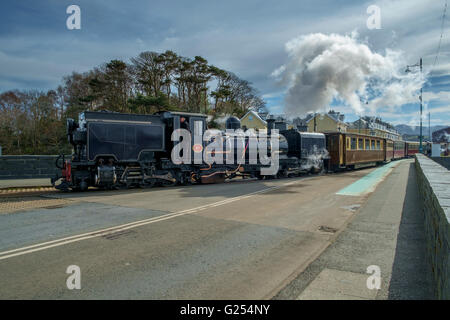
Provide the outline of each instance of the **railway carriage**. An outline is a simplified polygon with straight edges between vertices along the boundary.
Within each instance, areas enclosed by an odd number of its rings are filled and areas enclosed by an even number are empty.
[[[412,157],[417,153],[419,153],[419,149],[420,143],[416,141],[408,141],[407,143],[406,141],[405,156],[406,157]],[[431,146],[432,146],[431,142],[424,142],[426,141],[422,142],[422,148],[424,153],[427,154],[431,154]]]
[[[386,161],[388,162],[394,160],[402,159],[402,158],[406,157],[406,150],[407,150],[405,142],[400,140],[393,140],[387,139],[386,142]]]
[[[386,146],[385,150],[386,154],[386,162],[389,162],[394,159],[394,141],[387,139],[386,140]]]
[[[404,141],[400,141],[393,141],[393,154],[392,159],[395,160],[404,158],[406,155],[406,144]]]
[[[327,147],[330,157],[328,164],[328,169],[331,171],[337,171],[343,169],[352,169],[380,164],[386,161],[386,139],[378,137],[371,136],[353,133],[348,133],[336,132],[334,133],[327,133]]]
[[[419,142],[413,142],[409,141],[407,142],[406,143],[406,156],[408,157],[412,157],[417,153],[419,152]]]

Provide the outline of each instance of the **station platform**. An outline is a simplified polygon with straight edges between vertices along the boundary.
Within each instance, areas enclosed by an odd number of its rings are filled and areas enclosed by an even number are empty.
[[[412,160],[402,160],[368,198],[366,202],[334,242],[301,274],[279,293],[276,299],[322,300],[374,300],[415,300],[434,299],[431,272],[427,264],[425,232],[422,203],[417,182],[417,174]],[[367,284],[376,267],[379,271],[380,288],[369,288]],[[343,190],[351,189],[353,185],[363,186],[363,182],[377,171],[374,171]],[[353,196],[351,192],[345,193],[341,191],[336,193],[345,196]]]

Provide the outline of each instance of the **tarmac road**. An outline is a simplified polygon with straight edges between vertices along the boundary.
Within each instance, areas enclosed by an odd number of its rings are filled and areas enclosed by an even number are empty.
[[[339,174],[264,181],[238,181],[224,184],[138,190],[78,193],[49,195],[47,200],[59,201],[57,205],[41,205],[37,208],[27,207],[21,211],[5,208],[0,214],[0,299],[270,299],[295,278],[330,245],[370,195],[363,193],[355,197],[335,194],[374,170],[373,168]],[[78,265],[81,271],[81,290],[68,290],[66,269],[71,265]],[[383,180],[385,176],[379,175],[377,183]]]

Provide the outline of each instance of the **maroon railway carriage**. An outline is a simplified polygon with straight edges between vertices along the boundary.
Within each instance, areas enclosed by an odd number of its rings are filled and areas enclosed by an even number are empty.
[[[406,142],[406,156],[411,157],[412,157],[417,153],[419,152],[419,142],[414,142],[408,141],[410,142]]]
[[[408,157],[412,157],[417,153],[419,153],[419,149],[420,143],[418,142],[413,141],[410,141],[406,142],[406,149],[405,156]],[[431,143],[429,142],[422,142],[422,147],[424,154],[431,153]]]
[[[388,162],[390,161],[404,158],[406,155],[406,144],[404,141],[398,140],[393,140],[387,139],[386,142],[386,161]]]

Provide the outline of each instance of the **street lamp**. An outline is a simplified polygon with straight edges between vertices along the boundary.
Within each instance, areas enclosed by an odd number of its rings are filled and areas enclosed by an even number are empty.
[[[419,145],[419,153],[423,153],[422,140],[422,114],[423,110],[422,105],[422,91],[423,89],[421,85],[420,94],[420,98],[419,96],[420,102],[420,126]],[[407,66],[405,71],[406,73],[411,72],[410,68],[416,67],[420,67],[420,73],[422,78],[422,59],[421,57],[419,63],[417,63],[413,65],[409,65]]]

